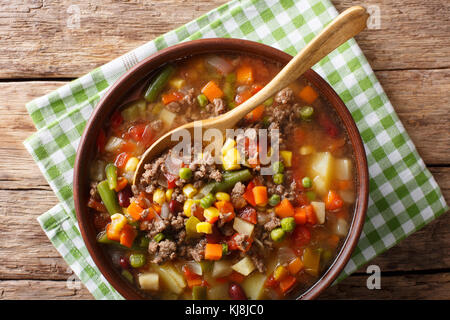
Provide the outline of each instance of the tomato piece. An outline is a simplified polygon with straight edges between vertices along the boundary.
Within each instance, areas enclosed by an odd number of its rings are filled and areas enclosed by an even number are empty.
[[[339,130],[337,126],[335,124],[326,114],[322,113],[321,112],[318,118],[319,125],[323,127],[326,133],[330,136],[334,138],[338,136],[339,132]]]
[[[247,100],[252,96],[252,94],[250,90],[246,90],[236,95],[235,100],[235,101],[238,105],[241,104]]]
[[[137,142],[141,141],[142,139],[143,134],[145,130],[146,126],[145,124],[137,124],[129,128],[128,132],[131,138]]]
[[[146,148],[147,148],[154,142],[155,134],[153,130],[150,125],[147,125],[144,130],[140,141],[138,142],[140,143]]]
[[[106,143],[106,137],[105,133],[103,129],[101,129],[97,138],[97,149],[99,153],[102,153],[104,150]]]
[[[117,168],[123,169],[125,166],[127,162],[130,157],[129,153],[123,152],[119,154],[118,154],[115,159],[114,164]]]
[[[326,209],[332,211],[337,210],[343,207],[343,201],[337,192],[330,190],[327,195],[326,202],[325,200],[326,208]]]
[[[257,214],[256,210],[252,207],[248,206],[243,207],[245,208],[240,209],[239,214],[240,218],[250,223],[255,224],[257,223]]]
[[[263,87],[263,86],[258,84],[254,84],[253,86],[252,84],[251,92],[253,95],[260,91]]]
[[[254,201],[254,196],[252,191],[255,185],[256,184],[252,181],[247,185],[245,193],[243,195],[244,199],[253,206],[256,206],[255,199]]]
[[[123,118],[120,112],[116,111],[115,111],[111,117],[111,126],[113,129],[117,129],[123,122]]]
[[[247,252],[251,247],[253,240],[251,237],[237,233],[235,233],[227,242],[229,250],[239,250],[243,252]],[[239,238],[236,237],[244,237],[243,241],[237,239]]]
[[[174,188],[176,185],[176,181],[178,177],[169,173],[165,173],[164,175],[166,178],[168,183],[168,187],[166,188],[170,189]]]
[[[310,230],[306,227],[302,225],[297,225],[293,232],[292,237],[294,245],[299,247],[307,245],[310,242],[311,238],[311,234]]]

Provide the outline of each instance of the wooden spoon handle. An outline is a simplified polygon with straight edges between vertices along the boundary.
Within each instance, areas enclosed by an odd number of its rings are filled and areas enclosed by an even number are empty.
[[[255,95],[248,100],[225,115],[228,128],[232,127],[233,122],[236,123],[256,107],[261,104],[280,90],[286,87],[300,77],[306,71],[323,58],[339,46],[362,31],[366,26],[366,21],[369,16],[364,8],[360,6],[353,6],[343,12],[327,26],[309,43],[281,70],[273,80]]]

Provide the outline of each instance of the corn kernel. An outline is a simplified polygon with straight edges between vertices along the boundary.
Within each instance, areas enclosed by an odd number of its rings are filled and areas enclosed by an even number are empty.
[[[280,151],[280,155],[282,158],[285,166],[287,167],[291,167],[292,165],[292,152],[290,151]]]
[[[185,84],[185,80],[180,78],[174,78],[169,81],[170,86],[171,86],[177,89],[181,89],[184,85]]]
[[[188,198],[192,198],[197,192],[197,190],[192,184],[188,184],[183,187],[183,194]]]
[[[173,188],[169,189],[168,189],[165,194],[166,200],[168,202],[170,202],[172,198],[173,190]]]
[[[111,216],[111,226],[113,233],[120,232],[127,223],[128,222],[126,218],[123,214],[117,213]]]
[[[228,138],[223,145],[221,151],[224,156],[228,151],[236,146],[236,143],[234,139]]]
[[[125,166],[125,171],[135,171],[137,166],[139,162],[139,159],[135,157],[131,157],[127,162]]]
[[[299,148],[299,154],[302,155],[309,155],[313,153],[314,153],[315,150],[313,146],[311,145],[305,145]]]
[[[191,209],[192,205],[196,202],[192,199],[187,199],[184,203],[183,207],[183,211],[186,216],[189,217],[191,216]]]
[[[219,210],[217,208],[213,207],[208,207],[210,208],[205,209],[203,214],[207,221],[213,223],[217,220],[220,214]]]
[[[198,233],[202,233],[211,234],[212,232],[212,225],[210,223],[206,222],[201,222],[196,225],[196,230]]]
[[[233,149],[228,150],[223,157],[223,166],[224,170],[235,170],[240,169],[240,163],[239,165],[240,160],[240,156],[238,150],[235,148],[231,148]]]
[[[229,194],[224,192],[218,192],[215,194],[216,200],[221,201],[230,201],[231,199]]]
[[[158,188],[153,194],[153,202],[158,203],[156,204],[162,205],[165,201],[165,192],[162,190]]]
[[[275,270],[273,275],[275,279],[275,280],[280,281],[285,277],[288,275],[288,269],[283,266],[278,266]]]

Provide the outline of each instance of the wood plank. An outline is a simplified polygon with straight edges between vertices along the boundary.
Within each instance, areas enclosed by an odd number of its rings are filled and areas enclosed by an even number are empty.
[[[181,5],[178,0],[150,1],[106,1],[94,4],[87,0],[78,1],[76,8],[70,0],[58,1],[54,0],[44,1],[27,0],[17,4],[6,2],[0,3],[0,37],[3,49],[0,58],[0,78],[77,77],[189,21],[226,2],[226,0],[184,0]],[[449,67],[448,59],[450,47],[448,16],[450,9],[448,1],[436,0],[425,1],[409,0],[402,1],[401,7],[389,0],[370,0],[359,3],[366,5],[374,4],[379,6],[381,15],[381,28],[364,31],[357,39],[372,65],[377,70],[438,68]],[[334,4],[341,10],[358,3],[348,0],[334,0]],[[74,7],[80,12],[79,28],[76,23]]]
[[[67,281],[49,281],[27,280],[9,280],[7,281],[0,281],[0,300],[64,300],[68,299],[75,300],[89,300],[94,299],[87,289],[82,284],[72,288],[70,283],[68,287]]]
[[[396,299],[407,300],[430,300],[439,299],[446,300],[450,299],[450,273],[439,273],[435,274],[412,274],[389,276],[384,276],[381,274],[381,290],[369,290],[366,284],[367,280],[367,276],[360,275],[356,276],[352,276],[335,286],[327,289],[320,297],[320,299],[330,299],[343,300],[347,299],[370,300],[392,300]]]
[[[66,280],[72,272],[41,229],[36,219],[39,215],[52,207],[57,201],[52,191],[48,189],[0,189],[0,218],[2,222],[0,226],[0,242],[2,246],[0,253],[0,279],[39,279]],[[444,216],[431,223],[402,242],[369,263],[379,265],[383,272],[410,271],[450,268],[450,220]],[[440,184],[445,197],[450,201],[450,168],[431,168],[432,172]],[[366,267],[362,267],[358,272],[365,272]]]

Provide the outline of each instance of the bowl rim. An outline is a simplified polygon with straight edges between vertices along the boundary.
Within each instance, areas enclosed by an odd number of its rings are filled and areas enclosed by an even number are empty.
[[[135,287],[128,283],[121,277],[105,252],[96,241],[96,234],[86,205],[86,198],[88,191],[88,168],[85,164],[91,161],[96,138],[103,124],[114,110],[120,107],[120,100],[140,82],[144,81],[154,71],[167,62],[194,55],[217,52],[241,53],[254,55],[283,64],[288,62],[292,56],[280,50],[261,43],[242,39],[224,38],[209,38],[183,42],[161,50],[146,58],[123,74],[108,90],[100,100],[89,119],[84,130],[77,150],[74,167],[74,177],[73,188],[75,211],[81,234],[90,255],[102,274],[111,285],[126,299],[140,299],[144,298]],[[360,134],[352,117],[344,103],[330,85],[314,71],[311,69],[304,73],[305,78],[318,88],[336,112],[342,124],[345,128],[353,148],[357,178],[357,194],[354,214],[347,237],[334,261],[323,275],[305,292],[297,296],[296,299],[314,299],[328,287],[339,275],[349,260],[353,251],[357,244],[363,227],[368,203],[369,180],[366,154]]]

